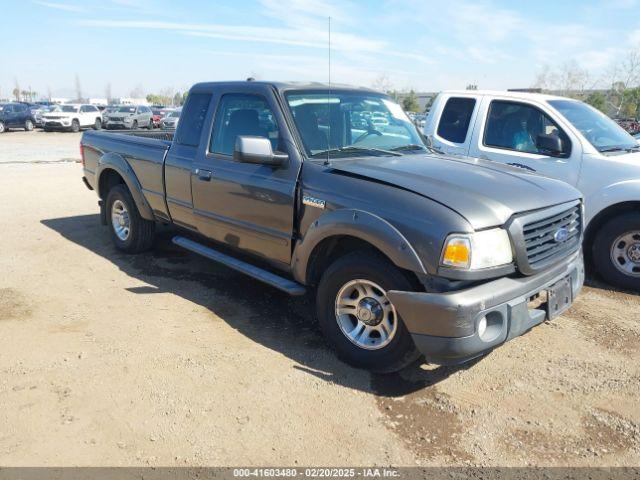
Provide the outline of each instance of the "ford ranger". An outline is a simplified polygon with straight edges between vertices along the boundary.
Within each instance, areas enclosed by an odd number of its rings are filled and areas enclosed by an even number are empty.
[[[360,88],[247,81],[198,84],[191,88],[176,132],[84,132],[81,142],[85,184],[98,194],[102,222],[108,225],[116,248],[133,254],[151,248],[157,222],[179,226],[173,243],[295,296],[314,290],[318,322],[329,343],[347,363],[376,371],[396,371],[424,355],[428,361],[441,364],[461,363],[485,354],[544,321],[565,312],[581,289],[584,276],[581,246],[584,213],[580,193],[568,184],[489,161],[455,158],[432,152],[398,104],[383,94]]]

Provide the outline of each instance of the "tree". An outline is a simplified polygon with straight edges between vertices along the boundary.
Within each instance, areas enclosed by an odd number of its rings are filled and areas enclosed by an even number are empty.
[[[79,76],[76,72],[75,78],[75,82],[76,98],[79,101],[83,101],[81,84],[80,81]]]
[[[21,91],[19,83],[17,79],[17,77],[14,81],[15,86],[12,92],[14,97],[15,97],[16,101],[20,101],[20,93]]]
[[[388,93],[395,89],[394,88],[393,85],[389,78],[386,74],[382,74],[373,81],[372,86],[373,89],[384,93]]]
[[[403,98],[402,103],[404,110],[409,112],[420,112],[420,107],[419,102],[414,90],[413,89]]]
[[[142,98],[144,95],[144,89],[141,84],[137,84],[134,89],[131,90],[129,95],[133,98]]]
[[[590,105],[604,113],[608,112],[607,111],[607,105],[606,96],[601,92],[593,92],[586,97],[585,102]]]

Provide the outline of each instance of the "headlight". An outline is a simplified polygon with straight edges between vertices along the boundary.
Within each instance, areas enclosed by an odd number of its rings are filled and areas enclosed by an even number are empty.
[[[510,240],[507,232],[502,227],[468,234],[451,234],[446,240],[442,255],[441,265],[447,267],[468,270],[475,270],[506,265],[513,261],[513,255]]]

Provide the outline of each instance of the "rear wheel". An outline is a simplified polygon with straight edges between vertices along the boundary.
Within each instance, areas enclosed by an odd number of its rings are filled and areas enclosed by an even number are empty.
[[[34,125],[32,120],[31,119],[27,119],[25,122],[24,127],[25,131],[31,131],[34,129]]]
[[[640,213],[631,212],[614,217],[601,226],[595,237],[593,247],[593,262],[599,274],[610,284],[623,288],[633,290],[640,290]]]
[[[117,249],[129,253],[139,253],[149,249],[152,246],[155,229],[155,223],[141,217],[134,201],[128,189],[125,185],[120,184],[113,187],[108,193],[106,202],[107,214],[107,221],[112,234],[112,239]]]
[[[79,132],[80,130],[80,125],[78,120],[74,119],[71,124],[71,131],[75,133]]]
[[[399,370],[413,362],[420,356],[407,329],[386,295],[389,290],[413,291],[411,283],[403,273],[387,260],[374,253],[354,252],[338,259],[325,271],[318,287],[316,302],[317,313],[320,326],[327,339],[340,358],[353,366],[379,372],[391,372]]]

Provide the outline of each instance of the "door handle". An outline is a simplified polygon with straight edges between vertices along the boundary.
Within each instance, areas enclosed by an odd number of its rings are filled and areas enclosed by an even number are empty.
[[[196,174],[199,180],[204,181],[210,181],[212,176],[212,172],[208,170],[198,169],[196,169],[194,173]]]

